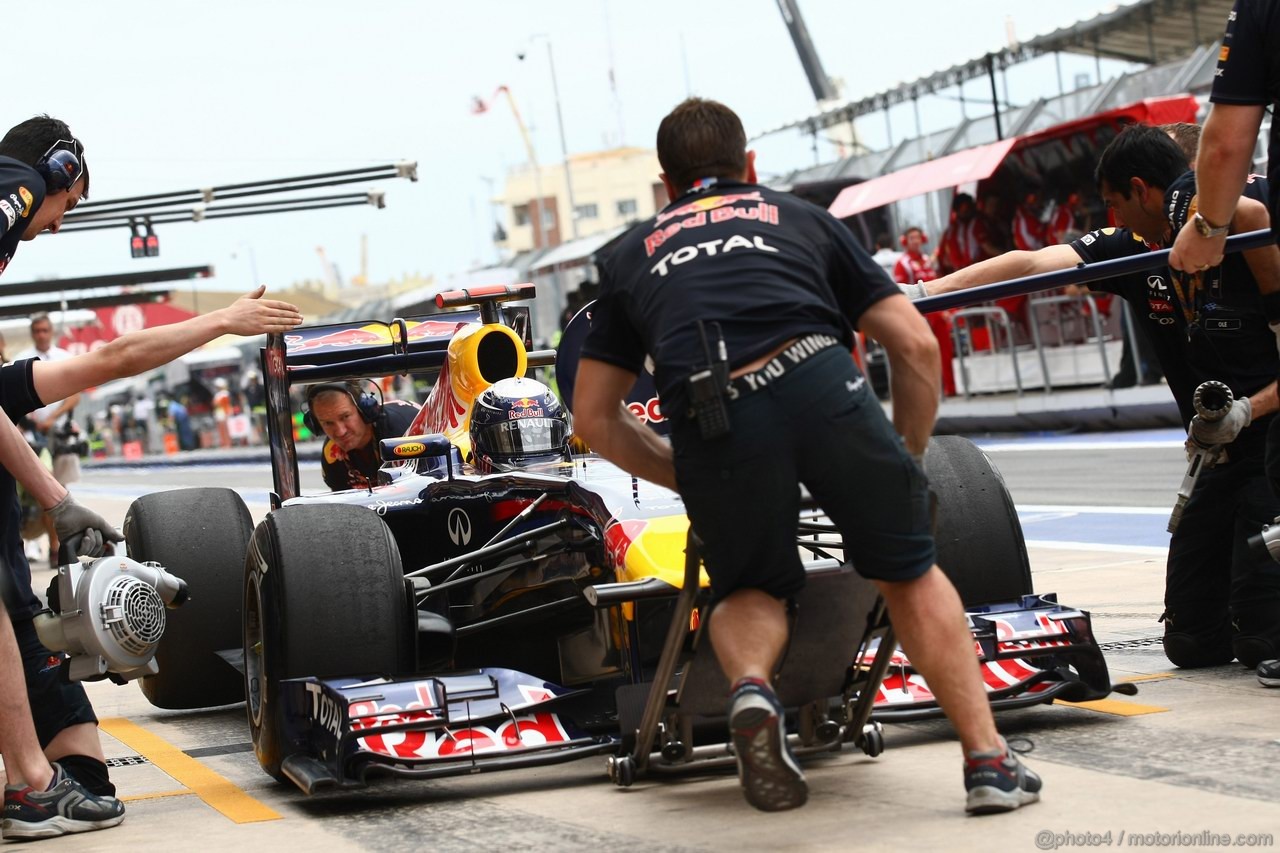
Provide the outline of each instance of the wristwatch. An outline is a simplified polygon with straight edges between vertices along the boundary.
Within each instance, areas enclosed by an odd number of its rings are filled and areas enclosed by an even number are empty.
[[[1218,226],[1213,224],[1198,212],[1194,214],[1193,220],[1196,230],[1201,237],[1208,238],[1215,238],[1227,234],[1229,226],[1227,225]]]

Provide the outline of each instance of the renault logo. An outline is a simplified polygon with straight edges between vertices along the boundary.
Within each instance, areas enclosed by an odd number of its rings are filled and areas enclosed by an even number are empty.
[[[449,537],[453,544],[465,546],[470,542],[472,532],[470,520],[466,512],[458,508],[452,508],[447,517],[447,527]]]

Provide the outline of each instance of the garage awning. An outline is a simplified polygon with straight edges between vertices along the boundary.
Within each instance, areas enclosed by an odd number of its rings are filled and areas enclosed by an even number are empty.
[[[831,213],[841,219],[900,200],[989,178],[1013,148],[1023,148],[1086,131],[1090,128],[1135,122],[1156,125],[1173,122],[1194,122],[1198,103],[1190,94],[1146,99],[1118,108],[1056,125],[1029,134],[979,146],[915,165],[845,188],[828,208]]]
[[[1018,142],[1018,138],[1012,138],[972,148],[919,164],[848,187],[839,194],[828,210],[838,218],[844,218],[903,199],[986,179],[993,174],[1013,146]]]

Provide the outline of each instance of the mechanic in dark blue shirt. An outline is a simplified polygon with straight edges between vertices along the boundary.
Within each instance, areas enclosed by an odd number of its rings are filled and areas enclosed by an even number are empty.
[[[807,785],[785,742],[784,719],[770,682],[788,638],[787,601],[802,588],[805,576],[795,544],[801,482],[841,529],[849,559],[883,594],[902,642],[957,729],[965,754],[970,811],[1004,811],[1038,799],[1040,780],[1008,753],[995,728],[957,593],[937,565],[929,523],[927,486],[920,462],[933,427],[939,393],[938,346],[927,325],[841,223],[819,208],[757,184],[754,160],[738,117],[721,103],[690,98],[662,120],[656,145],[671,205],[624,236],[603,267],[601,285],[575,388],[575,429],[597,452],[635,475],[679,491],[699,537],[716,607],[709,623],[718,659],[733,688],[728,718],[745,797],[762,811],[793,808],[806,802]],[[893,366],[896,434],[851,357],[854,324],[885,346]],[[652,358],[663,412],[673,425],[669,446],[621,405],[648,357]],[[723,374],[711,378],[714,399],[725,400],[729,429],[725,435],[704,405],[693,415],[698,396],[689,381],[722,352],[727,356]]]
[[[1272,114],[1268,158],[1271,228],[1280,243],[1280,124],[1273,115],[1280,104],[1280,0],[1237,0],[1227,22],[1210,97],[1213,106],[1206,121],[1197,166],[1200,184],[1199,207],[1196,218],[1186,223],[1176,237],[1170,261],[1173,268],[1193,272],[1218,262],[1226,235],[1217,225],[1232,218],[1249,174],[1262,119],[1270,105]],[[1267,466],[1274,473],[1280,466],[1280,419],[1274,419],[1268,441]],[[1280,660],[1273,658],[1258,665],[1258,678],[1265,686],[1280,687]],[[1273,328],[1280,340],[1280,292],[1270,291],[1264,294],[1264,304]],[[1280,479],[1272,473],[1272,486],[1276,489]]]
[[[1280,567],[1251,553],[1246,540],[1280,512],[1280,503],[1270,488],[1264,464],[1265,434],[1278,406],[1275,380],[1280,362],[1260,289],[1280,289],[1280,250],[1271,246],[1228,257],[1220,264],[1188,275],[1160,269],[1092,284],[1091,288],[1119,294],[1131,305],[1135,321],[1149,337],[1191,437],[1204,445],[1224,445],[1225,459],[1202,473],[1170,542],[1164,601],[1164,651],[1171,662],[1183,668],[1225,664],[1234,658],[1251,667],[1280,653]],[[913,296],[930,295],[1142,253],[1166,244],[1196,210],[1196,173],[1188,170],[1185,154],[1161,129],[1134,125],[1117,136],[1103,152],[1096,173],[1100,193],[1124,225],[1092,232],[1071,243],[1003,255],[913,289]],[[1227,383],[1237,400],[1225,419],[1208,424],[1196,415],[1192,402],[1195,389],[1207,379]],[[1257,199],[1245,198],[1227,226],[1241,232],[1267,227],[1267,208]]]
[[[58,361],[25,360],[0,367],[0,567],[8,575],[6,608],[0,622],[0,742],[11,784],[5,787],[4,838],[31,838],[112,826],[123,820],[124,808],[115,798],[96,730],[97,719],[81,685],[65,683],[60,674],[61,657],[41,645],[30,618],[39,607],[20,537],[20,511],[14,480],[18,478],[51,515],[62,540],[84,533],[80,554],[101,555],[104,540],[119,541],[122,537],[99,515],[77,504],[41,465],[12,422],[50,400],[63,399],[86,388],[158,367],[221,335],[288,331],[302,321],[295,306],[262,298],[263,287],[229,307],[179,323],[125,335],[90,353]],[[57,231],[64,216],[87,191],[88,176],[83,147],[63,122],[40,116],[10,129],[0,145],[0,271],[6,266],[21,239],[31,239],[46,230]],[[20,657],[8,641],[11,617]]]
[[[365,390],[356,382],[320,383],[307,387],[304,422],[312,433],[323,433],[326,437],[322,452],[322,473],[325,483],[334,491],[378,485],[377,473],[382,464],[378,443],[383,439],[403,437],[419,412],[419,407],[411,403],[397,400],[382,401],[380,397]]]

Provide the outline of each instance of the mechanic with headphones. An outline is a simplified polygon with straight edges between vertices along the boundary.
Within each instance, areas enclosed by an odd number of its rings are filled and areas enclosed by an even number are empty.
[[[117,800],[97,735],[97,718],[80,683],[68,683],[61,675],[62,657],[41,645],[31,620],[41,604],[30,588],[32,579],[20,537],[17,479],[48,512],[62,541],[80,538],[79,555],[102,556],[106,541],[121,541],[121,535],[97,513],[78,504],[39,461],[12,422],[52,400],[62,400],[89,387],[156,368],[223,334],[252,335],[290,330],[303,320],[294,305],[261,298],[263,287],[225,308],[178,323],[130,333],[88,353],[56,361],[22,360],[0,367],[0,567],[8,596],[0,622],[0,745],[7,775],[1,828],[5,840],[41,838],[114,826],[124,818],[124,806]],[[7,266],[20,242],[60,228],[63,216],[87,194],[88,176],[83,147],[63,122],[42,115],[15,126],[0,141],[0,272]]]
[[[383,401],[380,397],[362,388],[358,382],[320,383],[307,387],[304,423],[313,434],[323,433],[326,437],[322,453],[322,472],[325,483],[333,490],[370,487],[377,484],[377,473],[382,463],[378,444],[382,439],[399,437],[405,434],[418,414],[419,407],[409,402],[394,400]],[[369,382],[377,390],[376,383]]]

